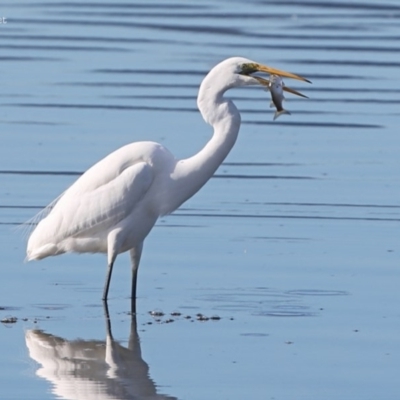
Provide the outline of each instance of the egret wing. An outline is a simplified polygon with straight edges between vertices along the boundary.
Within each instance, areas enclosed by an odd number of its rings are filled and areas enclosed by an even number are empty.
[[[90,236],[107,232],[111,227],[116,225],[130,214],[138,203],[146,194],[153,181],[154,175],[151,166],[144,162],[139,162],[123,170],[119,175],[93,190],[82,193],[67,190],[57,203],[48,218],[52,220],[51,226],[57,226],[56,234],[59,240],[68,237],[81,237]]]

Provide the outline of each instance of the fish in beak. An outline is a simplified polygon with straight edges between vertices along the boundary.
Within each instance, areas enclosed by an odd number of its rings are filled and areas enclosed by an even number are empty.
[[[309,80],[299,75],[256,63],[250,63],[242,66],[244,74],[249,75],[256,72],[264,72],[270,74],[270,78],[268,79],[262,78],[258,76],[251,76],[270,91],[272,100],[271,105],[276,107],[276,112],[274,116],[274,120],[283,114],[291,114],[283,108],[282,103],[284,99],[283,91],[285,91],[304,98],[308,98],[307,96],[291,88],[284,85],[282,78],[283,77],[299,80],[311,83]]]

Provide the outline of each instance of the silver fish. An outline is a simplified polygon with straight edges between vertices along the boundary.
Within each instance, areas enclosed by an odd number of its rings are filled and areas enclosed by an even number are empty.
[[[270,80],[255,76],[254,77],[262,86],[266,87],[265,91],[266,90],[270,91],[272,100],[271,107],[276,106],[277,110],[274,117],[274,120],[280,115],[285,113],[290,114],[288,111],[283,109],[282,104],[283,99],[284,101],[283,91],[288,92],[293,94],[305,98],[309,97],[283,84],[282,78],[277,75],[271,75]],[[275,96],[276,102],[274,100],[274,93],[278,94]],[[275,89],[274,85],[279,87],[276,88]]]
[[[284,99],[283,91],[284,85],[283,81],[281,77],[277,75],[271,75],[268,86],[271,94],[271,107],[276,107],[276,111],[273,120],[274,120],[283,114],[290,114],[290,112],[284,109],[282,105]]]

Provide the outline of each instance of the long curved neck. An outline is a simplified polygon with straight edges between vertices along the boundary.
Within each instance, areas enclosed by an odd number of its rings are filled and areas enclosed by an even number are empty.
[[[177,161],[176,167],[172,176],[175,182],[174,187],[175,193],[179,193],[180,203],[177,207],[198,191],[211,177],[224,160],[234,145],[238,136],[241,121],[239,112],[233,102],[222,96],[228,87],[222,87],[218,90],[215,79],[209,79],[208,75],[201,84],[197,101],[199,109],[205,121],[212,126],[214,130],[213,135],[204,147],[196,154],[191,157]]]
[[[212,95],[205,79],[200,87],[197,103],[200,111],[205,121],[213,127],[213,134],[211,138],[199,152],[191,157],[181,161],[186,164],[186,168],[200,180],[204,180],[200,187],[211,177],[227,156],[234,145],[238,136],[241,121],[240,114],[236,107],[232,101],[223,97],[225,90],[222,89],[216,92],[214,87]]]

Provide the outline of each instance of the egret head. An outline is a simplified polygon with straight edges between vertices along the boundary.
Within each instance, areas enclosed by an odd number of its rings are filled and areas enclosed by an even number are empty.
[[[231,57],[217,64],[207,75],[204,79],[200,87],[197,103],[203,117],[208,123],[213,124],[220,115],[216,115],[216,110],[215,103],[221,101],[226,91],[232,88],[254,85],[268,86],[269,80],[261,77],[256,73],[265,73],[269,75],[277,75],[283,77],[309,82],[306,78],[298,75],[261,64],[243,57]],[[295,94],[306,97],[285,86],[284,90],[289,91]]]
[[[310,83],[310,81],[303,77],[295,74],[278,69],[265,65],[257,63],[253,61],[239,58],[238,61],[238,66],[237,73],[242,76],[249,78],[249,84],[256,84],[261,82],[251,75],[258,72],[265,73],[272,75],[277,75],[283,77],[304,81]]]
[[[303,77],[292,73],[261,64],[243,57],[231,57],[221,62],[211,70],[206,79],[210,85],[213,85],[214,87],[224,91],[230,88],[251,85],[265,85],[265,81],[255,73],[266,73],[269,75],[277,75],[283,77],[309,82],[311,82]]]

